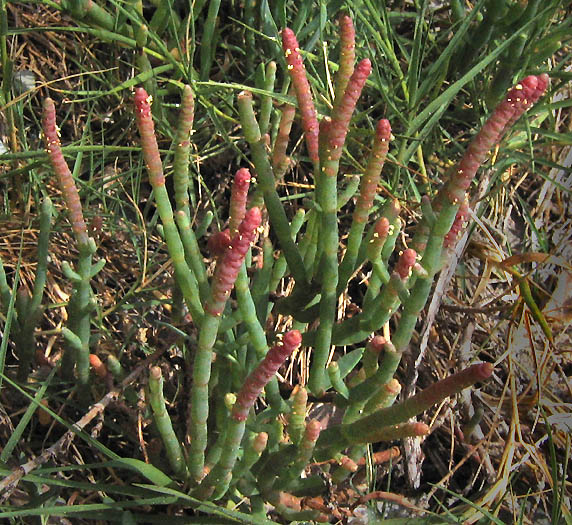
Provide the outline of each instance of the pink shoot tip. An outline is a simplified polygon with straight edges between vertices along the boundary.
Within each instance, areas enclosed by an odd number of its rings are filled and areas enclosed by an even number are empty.
[[[386,340],[383,336],[377,335],[376,335],[369,341],[367,345],[367,349],[378,354],[382,351],[387,341]]]
[[[250,171],[246,168],[240,168],[236,173],[234,179],[234,183],[240,190],[248,189],[251,178]]]
[[[409,277],[411,270],[414,265],[416,261],[417,254],[415,250],[411,249],[406,249],[401,255],[396,265],[395,270],[403,281]]]
[[[152,97],[148,95],[146,91],[143,87],[139,87],[135,89],[134,102],[137,112],[140,113],[143,118],[147,118],[151,116],[151,109]]]
[[[389,221],[386,217],[382,217],[374,224],[374,235],[380,238],[385,238],[389,235],[390,225]]]
[[[253,207],[247,211],[244,218],[239,227],[239,234],[244,235],[251,232],[255,230],[260,226],[262,218],[261,211],[258,207]]]
[[[302,341],[302,337],[301,333],[297,330],[291,330],[284,335],[282,339],[282,343],[285,349],[291,349],[290,354],[300,345]]]
[[[389,120],[385,119],[381,119],[377,124],[376,129],[376,135],[378,139],[382,142],[390,140],[391,136],[391,126]]]

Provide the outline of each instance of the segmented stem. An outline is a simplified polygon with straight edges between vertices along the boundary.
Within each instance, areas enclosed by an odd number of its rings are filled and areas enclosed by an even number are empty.
[[[189,174],[190,141],[194,119],[194,99],[193,92],[190,86],[186,85],[183,89],[175,142],[175,153],[173,165],[173,178],[176,207],[177,211],[184,211],[188,216],[190,215],[189,204],[189,187],[190,183]]]
[[[233,238],[229,247],[217,262],[211,288],[211,295],[205,307],[205,316],[201,325],[198,343],[193,366],[193,383],[191,393],[191,443],[189,459],[189,468],[191,476],[196,480],[202,479],[204,466],[204,456],[207,445],[207,421],[209,412],[208,391],[213,355],[213,349],[217,336],[221,316],[241,266],[248,250],[255,237],[257,229],[261,221],[261,211],[257,208],[251,208],[246,214],[239,227],[238,234]],[[229,439],[236,439],[240,429],[233,427],[232,437],[229,431]]]
[[[316,181],[316,197],[321,209],[321,219],[319,235],[319,260],[321,276],[321,298],[319,306],[320,323],[316,335],[315,348],[311,365],[308,385],[311,391],[320,396],[324,393],[326,374],[325,369],[331,344],[336,309],[337,289],[339,280],[337,252],[338,238],[337,205],[337,177],[340,158],[351,118],[362,89],[371,70],[371,62],[365,58],[358,65],[348,83],[340,104],[336,107],[331,119],[324,118],[320,125],[320,174]]]
[[[283,335],[282,340],[271,348],[262,361],[256,368],[247,378],[237,396],[237,400],[233,408],[232,415],[233,420],[244,421],[248,416],[248,412],[253,405],[265,386],[276,373],[287,357],[293,353],[301,344],[301,333],[297,330],[292,330]]]
[[[155,132],[151,109],[152,99],[143,88],[136,88],[134,96],[136,119],[141,141],[141,146],[149,177],[149,181],[153,188],[157,208],[163,225],[166,244],[175,270],[175,277],[195,323],[200,324],[203,314],[203,308],[201,303],[197,281],[186,262],[184,247],[178,230],[174,220],[173,212],[165,185],[165,179]]]
[[[251,244],[254,240],[257,232],[257,229],[261,222],[261,214],[260,209],[255,207],[250,209],[245,215],[238,229],[238,233],[232,238],[228,248],[217,262],[211,288],[211,296],[204,310],[213,316],[220,316],[233,287],[242,263]]]
[[[50,98],[45,98],[43,105],[43,119],[42,123],[46,144],[46,148],[51,164],[60,186],[66,206],[68,210],[73,232],[79,248],[88,246],[89,238],[86,224],[84,218],[79,195],[76,185],[71,172],[64,158],[62,151],[56,123],[56,115],[54,101]]]
[[[163,394],[163,378],[161,368],[157,366],[153,366],[150,371],[149,376],[149,402],[153,412],[154,420],[162,440],[167,458],[172,469],[179,477],[184,477],[186,473],[186,467],[180,443],[174,431],[171,420],[166,408],[165,400]]]
[[[289,159],[286,154],[289,141],[290,133],[295,115],[295,106],[284,103],[281,108],[281,116],[272,154],[272,166],[276,180],[280,180],[284,175],[289,166]]]
[[[238,95],[237,99],[241,125],[246,139],[249,144],[258,179],[258,187],[262,191],[270,219],[271,224],[277,236],[283,253],[288,263],[289,268],[297,283],[308,285],[304,265],[297,246],[291,236],[288,219],[275,187],[275,179],[266,149],[266,145],[262,138],[254,112],[252,94],[246,90]]]
[[[529,76],[509,91],[507,95],[472,141],[459,164],[432,203],[432,208],[435,218],[424,216],[418,225],[413,241],[413,247],[423,252],[421,264],[427,275],[418,277],[411,291],[410,300],[405,304],[397,330],[392,338],[397,350],[403,351],[411,339],[417,319],[427,300],[435,274],[440,270],[443,245],[444,239],[454,223],[457,212],[465,197],[465,193],[472,181],[480,164],[484,161],[489,150],[497,143],[508,129],[525,110],[538,100],[547,87],[549,79],[546,73],[538,76]]]
[[[377,193],[377,189],[388,149],[391,136],[391,127],[388,120],[383,119],[378,122],[372,150],[365,172],[360,181],[360,192],[356,203],[347,243],[347,248],[339,270],[339,276],[338,295],[343,290],[354,271],[366,223],[374,200]],[[380,235],[378,231],[375,241],[379,243]]]
[[[335,93],[334,103],[334,107],[340,103],[350,78],[354,71],[355,57],[355,30],[351,16],[343,15],[339,17],[340,37],[340,49],[339,68],[335,78],[335,85],[334,89]]]
[[[314,418],[307,422],[303,436],[301,440],[297,446],[296,455],[292,464],[276,481],[275,485],[281,488],[288,486],[298,478],[310,461],[317,441],[321,431],[321,425],[319,421]]]
[[[310,87],[307,77],[305,67],[300,53],[297,39],[293,31],[286,27],[282,32],[282,42],[289,73],[293,83],[302,119],[302,124],[305,134],[305,138],[309,156],[313,163],[317,164],[319,160],[318,145],[318,137],[319,129],[316,110],[315,109]]]
[[[247,199],[251,178],[249,170],[245,168],[241,168],[236,173],[233,182],[231,192],[230,204],[229,231],[231,238],[237,234],[239,225],[242,221],[246,213]]]
[[[307,390],[301,385],[297,385],[293,390],[291,394],[291,400],[292,406],[288,421],[287,431],[291,441],[294,444],[299,443],[302,437],[304,431],[305,425],[306,408],[307,404],[308,396]]]
[[[458,210],[453,223],[449,231],[446,235],[444,239],[443,245],[446,250],[453,250],[461,233],[464,228],[465,222],[469,214],[469,203],[466,196]]]
[[[350,121],[363,88],[368,77],[371,71],[371,63],[369,59],[363,59],[357,66],[349,80],[339,105],[335,106],[332,115],[332,119],[327,132],[328,145],[331,152],[331,158],[327,158],[328,161],[332,160],[337,161],[340,159],[348,130]]]
[[[345,448],[351,444],[370,443],[401,438],[410,435],[422,435],[428,433],[428,427],[422,423],[402,423],[419,414],[448,397],[455,395],[465,388],[490,377],[493,371],[493,366],[489,363],[482,363],[473,365],[464,370],[435,383],[402,403],[378,410],[369,415],[350,423],[330,427],[323,431],[315,447],[321,451],[316,455],[319,460]]]

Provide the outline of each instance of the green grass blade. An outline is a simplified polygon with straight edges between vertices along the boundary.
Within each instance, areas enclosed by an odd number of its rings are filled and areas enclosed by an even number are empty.
[[[52,379],[56,372],[57,368],[53,368],[34,396],[34,402],[29,405],[10,437],[0,455],[0,462],[6,462],[11,456],[14,449],[20,440],[30,421],[33,415],[38,408],[43,409],[41,402]]]

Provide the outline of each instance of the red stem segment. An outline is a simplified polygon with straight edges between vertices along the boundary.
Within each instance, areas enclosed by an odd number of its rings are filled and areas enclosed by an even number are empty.
[[[290,28],[285,28],[282,32],[282,38],[283,48],[289,71],[294,87],[302,120],[302,124],[305,134],[306,142],[309,156],[313,163],[317,164],[319,159],[318,148],[318,132],[319,130],[317,116],[310,88],[302,58],[300,54],[298,42],[294,33]]]
[[[274,376],[287,357],[289,356],[300,346],[302,338],[299,330],[293,330],[288,332],[283,336],[282,341],[272,347],[261,362],[256,368],[247,378],[238,395],[232,411],[232,418],[237,421],[243,421],[247,419],[249,411],[266,385]]]
[[[334,105],[336,106],[341,100],[345,91],[350,78],[354,71],[355,57],[355,30],[352,19],[346,15],[342,15],[339,20],[340,32],[340,54],[339,67],[335,81],[335,96]]]
[[[211,297],[206,306],[205,311],[214,316],[220,316],[224,309],[227,300],[235,283],[239,270],[248,250],[256,235],[257,229],[261,222],[261,214],[260,209],[255,207],[248,210],[238,229],[238,233],[232,238],[231,243],[217,264],[213,278],[213,282],[211,292]]]
[[[237,234],[239,225],[242,221],[246,213],[247,199],[251,178],[249,170],[245,168],[241,168],[236,172],[231,190],[230,207],[229,231],[231,238]]]
[[[58,179],[65,203],[68,210],[73,232],[79,247],[88,245],[89,239],[87,228],[83,215],[79,194],[72,174],[64,158],[62,151],[56,123],[56,115],[54,101],[50,98],[46,98],[43,104],[43,131],[45,136],[47,152],[56,175]]]

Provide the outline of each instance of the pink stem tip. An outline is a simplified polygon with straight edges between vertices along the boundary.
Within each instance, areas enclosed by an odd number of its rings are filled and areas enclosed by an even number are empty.
[[[295,90],[299,108],[301,113],[302,123],[305,134],[309,157],[314,163],[318,162],[319,157],[318,152],[318,135],[319,129],[316,110],[315,109],[310,87],[301,55],[300,55],[298,42],[294,33],[291,29],[285,28],[282,32],[282,38],[283,48],[289,71]]]
[[[255,207],[248,210],[238,229],[238,234],[232,239],[230,244],[224,253],[221,259],[218,260],[213,280],[211,297],[205,309],[212,315],[218,316],[222,314],[227,300],[233,287],[239,272],[242,263],[251,244],[255,238],[257,229],[261,222],[261,213],[259,208]]]
[[[297,330],[293,330],[288,332],[283,336],[282,341],[272,347],[261,362],[256,368],[247,378],[241,389],[237,395],[236,401],[233,407],[232,416],[236,421],[242,421],[246,420],[248,416],[248,412],[266,385],[276,373],[285,360],[289,356],[300,346],[302,339],[301,333]]]
[[[84,218],[79,195],[73,176],[64,158],[61,146],[56,123],[56,114],[54,102],[51,98],[46,98],[43,104],[43,119],[42,123],[46,144],[47,153],[60,186],[66,206],[68,210],[73,232],[79,246],[87,246],[89,239],[87,228]]]

